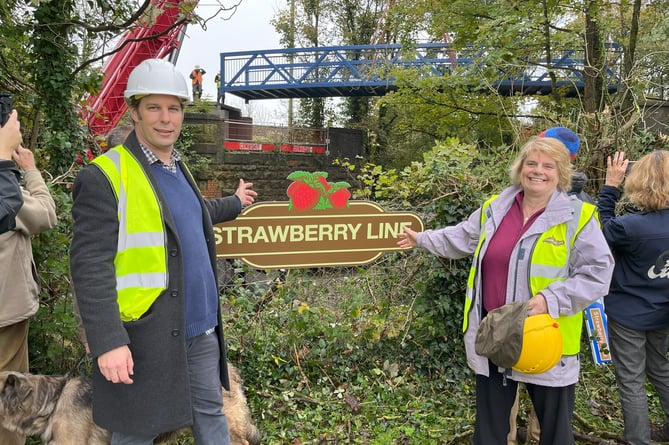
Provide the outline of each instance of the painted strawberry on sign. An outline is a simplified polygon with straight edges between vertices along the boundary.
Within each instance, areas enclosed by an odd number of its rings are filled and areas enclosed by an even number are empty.
[[[336,208],[344,208],[348,206],[348,201],[351,196],[350,191],[346,188],[341,188],[328,195],[329,200],[331,205]]]
[[[290,174],[287,179],[294,181],[289,186],[287,190],[287,194],[289,198],[289,209],[293,209],[299,211],[303,211],[312,209],[321,210],[331,208],[344,208],[348,206],[348,201],[351,196],[349,189],[350,184],[344,181],[335,182],[335,183],[327,181],[328,172],[312,172],[297,171]]]
[[[290,198],[290,203],[295,210],[307,210],[315,207],[320,197],[319,192],[311,187],[305,182],[300,181],[296,181],[289,186],[287,193]]]

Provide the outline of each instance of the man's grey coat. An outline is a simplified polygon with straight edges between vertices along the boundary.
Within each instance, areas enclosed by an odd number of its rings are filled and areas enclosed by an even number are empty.
[[[113,189],[100,168],[93,164],[83,168],[76,178],[73,190],[73,235],[70,257],[71,272],[76,297],[93,360],[93,406],[95,423],[108,430],[130,434],[150,435],[174,430],[192,424],[188,370],[184,335],[185,321],[183,268],[180,243],[176,227],[146,158],[133,131],[124,144],[140,162],[156,191],[164,215],[168,258],[168,286],[145,315],[137,321],[123,323],[120,318],[117,300],[114,258],[116,254],[118,233],[117,202]],[[212,224],[236,218],[241,210],[241,202],[236,196],[207,200],[203,199],[193,179],[182,165],[184,173],[201,202],[204,231],[210,255],[210,263],[201,267],[211,267],[216,277],[216,263],[215,241]],[[134,363],[133,385],[115,384],[107,381],[97,367],[97,356],[123,345],[129,345]],[[229,388],[226,361],[226,352],[219,304],[217,330],[221,353],[220,367],[222,386]]]

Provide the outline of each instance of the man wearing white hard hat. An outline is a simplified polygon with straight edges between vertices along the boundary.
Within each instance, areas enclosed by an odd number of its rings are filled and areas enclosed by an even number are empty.
[[[184,117],[184,105],[189,99],[188,83],[169,61],[149,59],[139,64],[130,74],[124,96],[135,128],[123,144],[113,147],[79,172],[73,187],[73,234],[70,263],[75,293],[93,361],[93,414],[96,424],[112,432],[112,445],[150,445],[157,435],[190,425],[197,445],[229,445],[227,420],[221,411],[223,402],[221,387],[229,388],[216,276],[213,224],[236,218],[243,206],[253,203],[256,193],[241,179],[234,195],[211,200],[204,199],[174,145],[180,133]]]

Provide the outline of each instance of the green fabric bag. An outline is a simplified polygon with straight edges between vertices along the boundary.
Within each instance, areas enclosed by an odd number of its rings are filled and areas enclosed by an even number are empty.
[[[518,361],[522,348],[524,324],[528,311],[528,302],[512,302],[490,311],[481,322],[475,340],[475,349],[476,353],[489,359],[496,365],[503,368],[512,368]]]

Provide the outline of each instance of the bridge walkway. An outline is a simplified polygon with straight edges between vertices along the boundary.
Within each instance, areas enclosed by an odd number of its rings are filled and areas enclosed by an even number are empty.
[[[293,48],[221,53],[221,94],[233,94],[246,100],[358,96],[380,96],[397,89],[395,84],[397,69],[413,70],[422,77],[455,76],[474,71],[480,74],[480,85],[472,85],[472,89],[484,89],[504,95],[521,95],[548,94],[555,88],[564,88],[568,96],[583,92],[585,60],[583,50],[569,49],[553,52],[550,65],[545,57],[539,56],[535,60],[526,59],[522,65],[507,69],[497,69],[496,78],[488,86],[483,81],[490,76],[490,68],[485,65],[486,48],[469,47],[457,51],[446,43],[423,43],[410,48],[397,44]],[[607,65],[603,71],[610,92],[616,92],[621,82],[615,71],[622,59],[622,46],[615,44],[607,44]],[[554,83],[550,75],[556,76]]]

